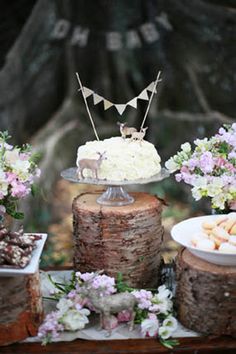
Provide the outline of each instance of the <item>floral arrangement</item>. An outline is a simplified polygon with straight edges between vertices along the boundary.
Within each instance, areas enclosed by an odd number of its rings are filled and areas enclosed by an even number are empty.
[[[27,144],[21,147],[9,145],[7,142],[10,137],[7,132],[0,132],[0,212],[1,220],[6,213],[17,219],[22,219],[25,215],[22,213],[17,211],[17,201],[27,196],[30,192],[34,195],[35,191],[35,187],[33,183],[35,177],[40,177],[40,171],[36,163],[38,155],[32,153],[31,146]]]
[[[73,274],[69,282],[64,284],[55,282],[49,277],[55,288],[51,293],[50,299],[57,300],[56,310],[46,315],[44,322],[39,328],[38,335],[44,345],[59,337],[61,332],[66,331],[74,331],[82,329],[89,323],[89,315],[95,311],[85,290],[89,289],[90,292],[95,290],[97,295],[102,298],[116,293],[129,292],[133,294],[137,300],[137,304],[135,308],[135,323],[140,325],[140,332],[145,337],[157,337],[162,344],[170,348],[179,343],[175,340],[169,339],[174,331],[177,329],[177,321],[172,314],[173,310],[172,295],[171,291],[164,285],[160,286],[156,292],[143,289],[139,290],[128,287],[123,281],[120,273],[116,282],[114,278],[98,273],[82,273],[78,272]],[[110,322],[104,324],[103,328],[107,329],[110,328],[114,329],[120,322],[128,322],[132,319],[129,310],[124,310],[110,318]]]
[[[199,200],[203,197],[211,197],[212,208],[224,210],[228,206],[233,208],[236,203],[236,123],[230,125],[225,125],[219,129],[218,133],[210,138],[198,139],[194,141],[195,147],[192,149],[191,145],[187,142],[181,145],[181,150],[167,161],[165,165],[170,172],[179,172],[174,176],[178,182],[183,181],[192,186],[192,194],[195,200]]]

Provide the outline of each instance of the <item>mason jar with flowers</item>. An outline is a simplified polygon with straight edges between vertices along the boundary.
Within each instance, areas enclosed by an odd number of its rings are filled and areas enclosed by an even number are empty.
[[[183,181],[192,186],[192,194],[196,202],[205,196],[211,199],[211,205],[213,210],[222,211],[229,210],[236,210],[236,122],[231,125],[225,125],[219,129],[218,133],[210,138],[195,139],[193,149],[188,142],[181,145],[181,150],[167,161],[165,166],[171,173],[175,173],[175,177],[178,182]]]

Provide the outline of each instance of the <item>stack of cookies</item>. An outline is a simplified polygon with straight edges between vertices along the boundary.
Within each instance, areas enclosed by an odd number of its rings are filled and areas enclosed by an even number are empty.
[[[191,245],[197,248],[209,251],[210,250],[217,250],[224,253],[236,253],[236,214],[235,213],[225,216],[221,216],[211,221],[206,221],[202,223],[202,230],[194,234],[191,239]]]

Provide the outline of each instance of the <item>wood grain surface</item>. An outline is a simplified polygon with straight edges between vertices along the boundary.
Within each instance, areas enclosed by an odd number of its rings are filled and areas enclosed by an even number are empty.
[[[35,336],[37,334],[38,328],[43,318],[43,309],[39,278],[39,274],[38,272],[32,275],[9,277],[0,277],[0,346],[19,341],[31,336]]]
[[[202,338],[188,338],[180,339],[180,345],[171,350],[164,347],[155,339],[145,339],[96,341],[76,340],[72,342],[62,342],[50,344],[46,346],[43,346],[39,343],[20,343],[4,347],[0,347],[0,353],[7,354],[15,354],[13,353],[24,354],[42,353],[59,354],[61,353],[66,354],[74,353],[79,354],[161,354],[166,353],[197,354],[209,354],[213,353],[222,354],[236,354],[236,339],[228,337],[214,338],[200,337]]]
[[[193,256],[188,250],[184,249],[179,254],[177,265],[176,277],[177,281],[176,304],[179,319],[186,327],[198,332],[206,334],[223,335],[231,335],[236,337],[236,267],[229,267],[212,264]]]
[[[160,264],[160,253],[163,237],[163,228],[161,222],[162,203],[155,196],[145,193],[131,193],[135,200],[133,204],[120,207],[109,207],[99,205],[96,201],[98,193],[86,193],[79,196],[73,201],[74,235],[75,251],[74,260],[75,268],[83,272],[99,270],[103,269],[107,275],[117,276],[118,271],[122,273],[125,281],[130,285],[136,287],[156,287],[158,280],[158,275]]]

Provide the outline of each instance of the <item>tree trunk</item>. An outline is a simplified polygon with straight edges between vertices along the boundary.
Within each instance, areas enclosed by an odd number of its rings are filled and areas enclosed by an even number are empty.
[[[183,325],[197,332],[205,334],[222,335],[231,335],[236,337],[236,268],[216,265],[202,260],[192,255],[188,250],[184,249],[179,254],[177,265],[177,284],[176,301],[178,318]]]
[[[133,204],[120,207],[108,207],[97,204],[96,200],[99,195],[98,193],[85,193],[74,199],[73,206],[74,230],[74,238],[75,250],[74,261],[75,269],[84,272],[104,270],[106,274],[116,277],[119,272],[121,272],[125,282],[134,287],[150,287],[152,288],[157,286],[161,258],[160,251],[163,239],[163,228],[161,224],[161,219],[162,203],[154,196],[144,193],[133,193],[135,200]]]
[[[42,321],[43,317],[42,297],[40,287],[39,273],[37,272],[36,274],[23,276],[7,277],[0,277],[0,346],[5,345],[19,341],[31,336],[37,335],[38,328]]]

